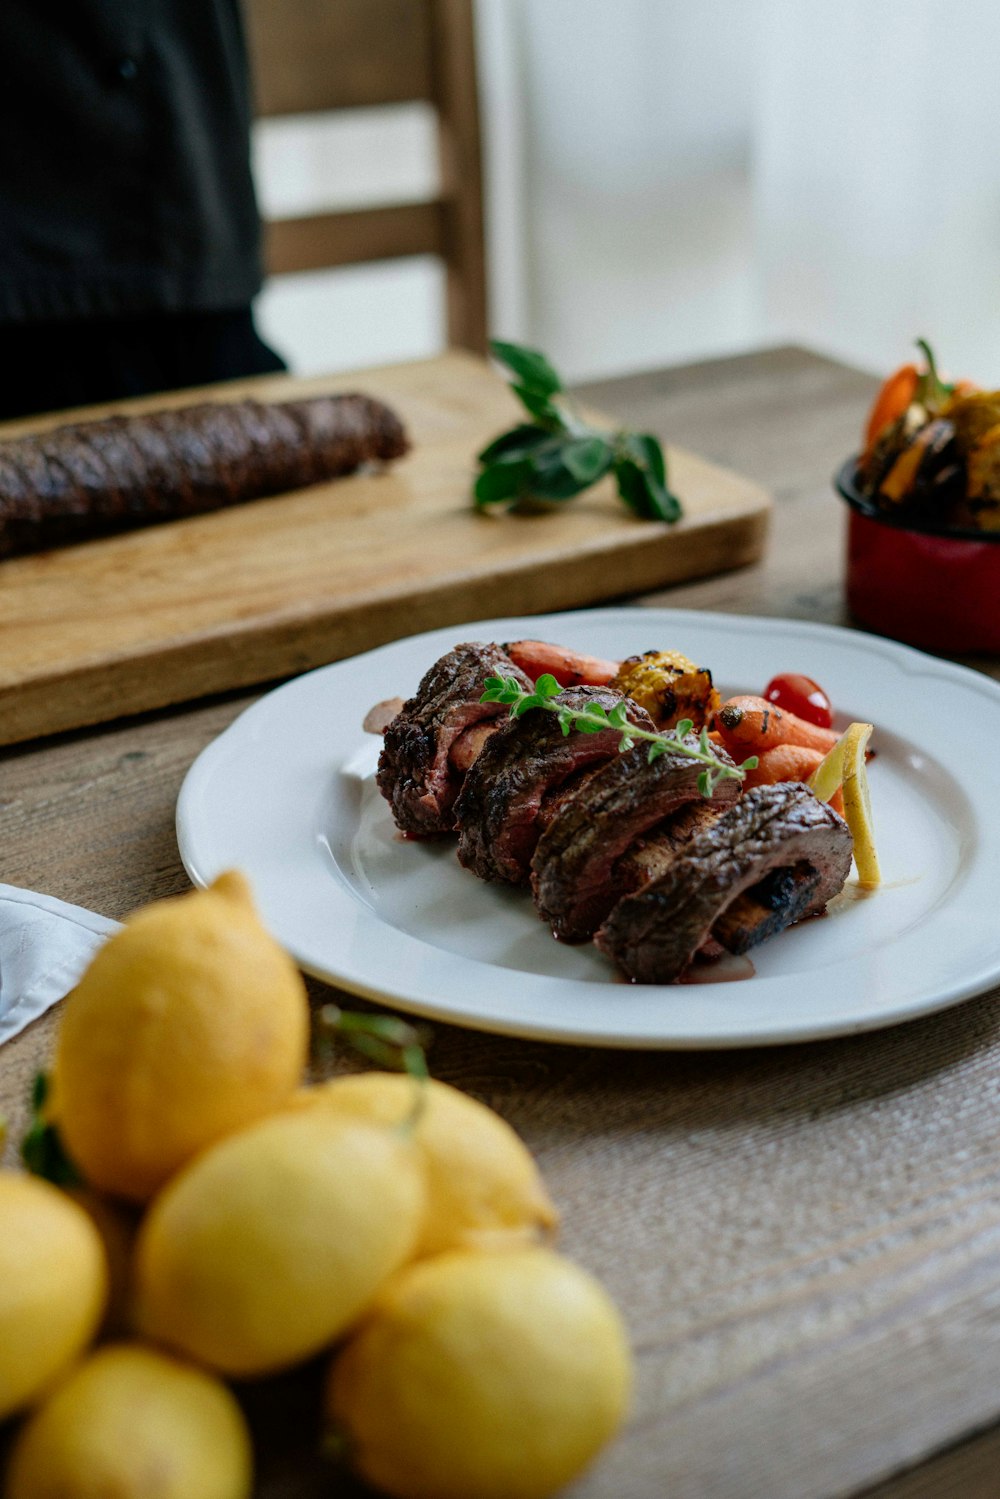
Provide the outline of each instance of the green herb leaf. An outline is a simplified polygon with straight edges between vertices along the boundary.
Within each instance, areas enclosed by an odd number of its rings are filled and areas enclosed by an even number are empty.
[[[666,465],[662,447],[658,439],[650,434],[630,433],[625,433],[623,445],[627,453],[638,466],[652,474],[661,486],[666,486]]]
[[[57,1129],[45,1116],[45,1106],[49,1092],[49,1079],[45,1073],[37,1073],[33,1082],[31,1096],[32,1118],[30,1126],[21,1143],[21,1158],[28,1171],[61,1187],[79,1186],[83,1179],[66,1152]]]
[[[508,461],[500,461],[482,470],[475,483],[474,494],[477,506],[486,507],[500,503],[512,503],[523,493],[530,478],[531,466],[528,460],[519,458]]]
[[[647,759],[650,764],[667,751],[700,761],[707,767],[699,776],[698,785],[703,796],[711,797],[720,781],[727,778],[743,779],[746,771],[757,763],[755,758],[745,761],[742,767],[729,766],[718,760],[703,728],[696,747],[685,741],[693,727],[691,719],[682,720],[673,730],[662,733],[637,727],[628,720],[626,703],[621,699],[608,710],[603,703],[590,701],[582,708],[574,708],[564,700],[563,691],[554,677],[546,672],[537,682],[532,692],[527,692],[512,678],[486,677],[481,702],[502,701],[509,704],[512,719],[538,708],[553,712],[564,737],[574,731],[590,735],[612,730],[620,734],[618,750],[624,752],[632,748],[639,739],[648,743]]]
[[[488,466],[502,459],[514,459],[526,457],[538,446],[550,440],[551,434],[536,425],[522,424],[511,429],[493,441],[477,455],[477,461],[484,466]]]
[[[562,390],[561,379],[544,354],[539,351],[508,342],[493,339],[490,344],[490,350],[494,358],[511,370],[522,387],[542,395],[552,395]]]
[[[562,460],[565,467],[584,487],[588,487],[602,477],[611,468],[614,458],[614,451],[610,442],[602,436],[577,438],[567,443],[562,451]]]
[[[494,356],[512,372],[511,388],[534,421],[522,422],[496,438],[477,455],[481,470],[474,487],[475,504],[483,510],[498,504],[510,508],[529,498],[560,502],[571,499],[614,469],[621,500],[641,518],[672,522],[681,515],[681,504],[668,487],[666,461],[661,443],[654,435],[597,428],[585,421],[562,390],[561,378],[541,352],[499,340],[490,345]]]
[[[553,405],[548,395],[535,390],[530,387],[514,383],[511,388],[529,413],[545,428],[550,432],[563,430],[563,418],[557,407]]]
[[[681,511],[679,502],[651,472],[640,467],[630,459],[618,459],[615,465],[615,474],[621,498],[642,518],[672,522],[680,517]]]
[[[564,445],[559,445],[538,450],[528,461],[530,468],[527,484],[530,493],[541,498],[555,500],[568,500],[589,486],[589,481],[578,479],[564,463]]]

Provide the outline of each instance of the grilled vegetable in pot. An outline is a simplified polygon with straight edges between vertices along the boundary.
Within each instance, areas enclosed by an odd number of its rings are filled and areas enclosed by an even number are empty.
[[[1000,531],[1000,423],[987,431],[970,449],[967,461],[967,504],[971,523],[985,530]]]
[[[922,427],[901,451],[881,481],[876,499],[885,509],[906,505],[908,515],[919,514],[931,520],[942,520],[949,507],[961,496],[965,479],[956,441],[955,427],[949,419],[938,418]]]

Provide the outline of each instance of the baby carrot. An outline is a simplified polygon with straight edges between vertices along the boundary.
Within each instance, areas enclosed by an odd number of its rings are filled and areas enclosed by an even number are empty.
[[[746,772],[743,788],[789,781],[805,781],[812,775],[824,758],[823,751],[811,747],[789,744],[780,744],[760,755],[756,768]]]
[[[760,755],[780,745],[795,745],[822,751],[821,758],[834,746],[838,737],[835,731],[823,728],[787,711],[779,709],[762,697],[742,695],[728,699],[716,713],[715,726],[722,734],[724,745],[738,762],[752,754]]]
[[[620,663],[600,658],[551,643],[535,640],[522,640],[505,644],[504,649],[515,664],[535,681],[548,672],[564,687],[583,684],[592,685],[608,685],[617,674]]]
[[[789,781],[807,782],[824,759],[822,750],[790,744],[782,744],[760,755],[757,768],[745,773],[744,790],[754,786]],[[829,799],[829,805],[842,816],[844,811],[842,795],[839,788]]]

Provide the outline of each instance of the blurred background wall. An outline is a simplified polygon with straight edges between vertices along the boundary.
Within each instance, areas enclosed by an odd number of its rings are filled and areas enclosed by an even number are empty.
[[[571,379],[636,369],[794,340],[876,370],[902,361],[918,332],[933,339],[948,369],[1000,383],[1000,142],[994,60],[1000,50],[1000,10],[992,0],[837,0],[707,0],[695,7],[677,0],[476,0],[492,332],[542,346]],[[275,278],[258,307],[263,330],[301,374],[423,356],[441,348],[443,280],[432,260]],[[437,180],[430,110],[410,105],[257,125],[254,162],[262,205],[269,216],[362,205],[383,196],[419,199]]]

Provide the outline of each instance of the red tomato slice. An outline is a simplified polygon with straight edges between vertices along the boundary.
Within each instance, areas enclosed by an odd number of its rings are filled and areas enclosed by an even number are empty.
[[[823,728],[832,728],[832,706],[826,693],[813,679],[799,673],[783,673],[775,676],[768,684],[763,694],[764,698],[778,707]]]

